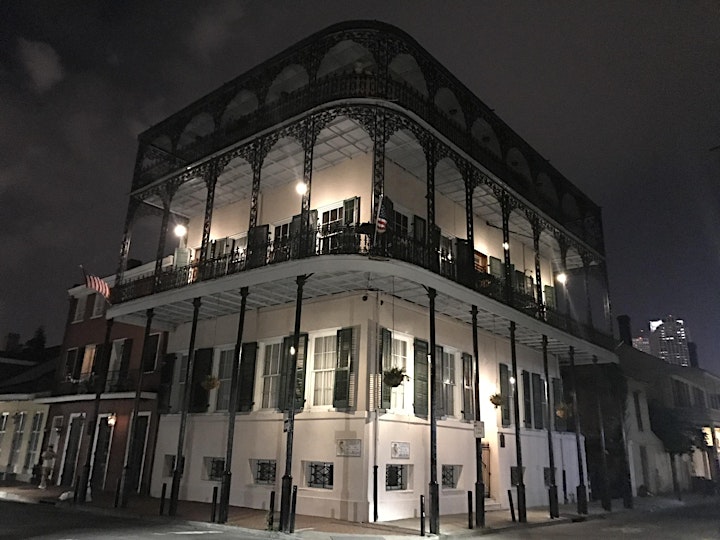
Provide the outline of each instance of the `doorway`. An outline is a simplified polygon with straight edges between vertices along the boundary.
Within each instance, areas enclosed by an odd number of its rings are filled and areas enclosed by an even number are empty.
[[[67,435],[63,460],[62,470],[60,478],[60,485],[67,486],[72,486],[74,482],[78,457],[81,438],[83,431],[85,418],[83,413],[71,415],[70,423]]]

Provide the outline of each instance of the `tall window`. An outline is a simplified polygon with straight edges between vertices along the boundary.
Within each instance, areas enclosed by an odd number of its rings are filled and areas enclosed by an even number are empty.
[[[333,334],[334,335],[314,338],[314,353],[313,357],[314,363],[314,382],[313,405],[333,405],[333,394],[335,378],[335,370],[337,359],[337,335]]]
[[[106,304],[105,297],[100,294],[95,294],[93,307],[92,318],[101,317],[104,313]]]
[[[26,412],[20,412],[15,414],[14,419],[15,423],[10,455],[8,463],[16,464],[18,460],[21,445],[24,434],[26,421]]]
[[[308,486],[318,488],[329,489],[333,489],[333,463],[321,462],[310,462],[308,466]]]
[[[188,354],[178,355],[179,361],[177,393],[174,400],[176,400],[174,410],[178,411],[182,408],[187,380]]]
[[[27,471],[32,469],[37,460],[37,454],[38,446],[41,434],[41,430],[44,413],[40,412],[35,412],[32,420],[30,437],[28,443],[24,467]]]
[[[96,345],[87,345],[84,350],[84,354],[82,360],[80,378],[84,380],[89,378],[92,374],[94,366],[95,359]],[[78,357],[77,361],[80,362],[80,357]]]
[[[254,461],[254,479],[256,484],[272,485],[275,484],[276,478],[276,460],[271,460],[259,459]]]
[[[282,347],[281,343],[266,344],[264,348],[263,379],[262,408],[273,408],[277,407],[278,401],[279,379]]]
[[[409,236],[409,220],[408,216],[398,211],[393,211],[393,223],[392,221],[394,236],[405,238]]]
[[[221,351],[219,360],[218,371],[218,379],[220,384],[216,392],[216,405],[215,409],[218,411],[225,411],[229,409],[229,403],[232,384],[232,373],[234,354],[234,349]]]
[[[73,322],[80,322],[84,320],[86,306],[87,304],[87,297],[81,297],[76,299],[75,311],[74,312]]]
[[[453,352],[443,351],[441,360],[442,372],[442,408],[447,416],[454,416],[455,371],[455,356]]]
[[[407,369],[407,342],[403,340],[393,337],[392,342],[392,346],[391,367],[396,367],[400,369]],[[396,409],[401,409],[405,407],[405,397],[404,384],[400,384],[400,385],[392,389],[391,398],[391,408]]]

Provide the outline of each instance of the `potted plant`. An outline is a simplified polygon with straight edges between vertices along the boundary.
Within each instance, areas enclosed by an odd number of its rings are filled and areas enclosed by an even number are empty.
[[[503,404],[503,396],[499,393],[495,393],[490,396],[490,402],[494,405],[495,409]]]
[[[391,368],[383,372],[383,383],[391,387],[396,387],[400,385],[404,380],[409,380],[409,377],[405,373],[405,368],[392,367]]]
[[[219,379],[216,377],[211,375],[207,375],[201,383],[201,385],[205,390],[209,391],[215,389],[219,387],[220,383]]]

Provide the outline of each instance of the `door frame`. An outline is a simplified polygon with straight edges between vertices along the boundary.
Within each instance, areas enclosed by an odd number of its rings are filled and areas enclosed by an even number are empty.
[[[86,412],[78,412],[74,413],[70,413],[68,417],[68,422],[65,437],[62,460],[58,472],[56,480],[56,485],[60,486],[67,457],[67,450],[69,443],[71,429],[73,420],[79,417],[83,418],[83,422],[80,431],[78,445],[78,451],[75,457],[75,470],[77,470],[77,464],[80,452],[80,446],[85,428],[86,421],[85,423]],[[74,485],[75,478],[73,478],[70,485]]]

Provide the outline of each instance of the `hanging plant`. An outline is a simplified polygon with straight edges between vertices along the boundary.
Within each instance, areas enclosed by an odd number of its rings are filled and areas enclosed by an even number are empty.
[[[567,418],[571,413],[571,405],[565,402],[561,402],[557,404],[555,413],[557,417],[562,418]]]
[[[495,409],[503,404],[503,396],[499,393],[495,393],[490,396],[490,402],[494,405]]]
[[[220,384],[220,380],[218,378],[211,375],[207,375],[205,379],[201,382],[201,386],[208,391],[218,388]]]
[[[393,387],[397,387],[405,380],[409,380],[409,377],[405,373],[405,369],[403,368],[393,367],[383,372],[383,382],[388,386]]]

